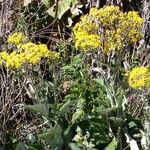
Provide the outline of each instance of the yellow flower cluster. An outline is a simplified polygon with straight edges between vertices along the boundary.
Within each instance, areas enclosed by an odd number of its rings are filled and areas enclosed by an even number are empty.
[[[28,41],[28,38],[21,32],[16,32],[8,36],[7,42],[10,44],[18,45],[19,43],[23,43]]]
[[[99,40],[100,42],[100,37],[98,35],[94,34],[89,34],[86,32],[80,32],[75,34],[77,35],[75,36],[80,37],[76,42],[75,45],[77,48],[79,44],[83,49],[84,47],[84,51],[88,51],[90,47],[95,47],[96,48],[100,47],[100,43]],[[88,45],[87,43],[88,40]]]
[[[121,12],[118,6],[108,6],[106,7],[101,9],[91,8],[89,14],[82,16],[80,22],[76,24],[73,30],[75,37],[76,42],[75,44],[76,48],[80,48],[84,51],[86,52],[92,49],[93,48],[100,48],[104,51],[103,52],[107,53],[113,50],[119,50],[123,48],[127,43],[135,43],[141,39],[142,38],[142,34],[141,29],[143,21],[143,18],[140,17],[137,12],[133,11],[126,13]]]
[[[41,58],[48,58],[51,60],[58,60],[60,56],[59,57],[59,53],[51,51],[48,48],[45,44],[37,44],[33,43],[28,40],[27,39],[23,34],[19,32],[17,36],[17,33],[12,34],[12,37],[11,34],[8,38],[8,42],[15,45],[16,47],[17,48],[10,53],[6,53],[8,52],[4,51],[0,53],[0,65],[3,64],[7,66],[5,67],[12,68],[19,68],[25,63],[36,65],[37,64],[41,61]],[[24,40],[25,38],[26,40],[26,41]]]
[[[142,67],[137,67],[132,70],[128,73],[128,82],[131,87],[135,89],[138,89],[144,87],[150,87],[150,71],[147,67],[141,66]]]

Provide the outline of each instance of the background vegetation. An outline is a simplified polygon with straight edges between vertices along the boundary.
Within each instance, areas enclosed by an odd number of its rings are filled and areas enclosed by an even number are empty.
[[[150,85],[150,53],[150,27],[149,23],[150,15],[150,4],[148,0],[141,1],[135,0],[57,0],[1,0],[0,3],[0,94],[0,149],[5,150],[103,150],[123,150],[127,149],[136,150],[140,149],[149,150],[150,144],[150,110],[149,97],[150,93],[149,89]]]

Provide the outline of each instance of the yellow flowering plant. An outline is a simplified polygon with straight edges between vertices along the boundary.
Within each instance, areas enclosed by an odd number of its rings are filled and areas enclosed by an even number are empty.
[[[134,44],[138,42],[142,37],[141,27],[142,27],[143,20],[144,19],[139,16],[137,12],[133,11],[127,12],[129,13],[124,13],[120,10],[118,6],[107,6],[107,7],[99,9],[93,8],[91,8],[89,14],[82,16],[80,22],[76,24],[73,30],[75,38],[75,44],[76,48],[81,48],[84,52],[88,52],[90,50],[94,48],[100,48],[105,53],[109,53],[110,51],[121,50],[125,45],[133,43]]]
[[[1,140],[0,145],[5,149],[18,149],[20,145],[29,149],[33,148],[46,149],[98,149],[123,149],[135,147],[137,142],[140,149],[141,148],[140,139],[150,136],[146,132],[150,132],[150,127],[146,128],[150,120],[150,106],[149,101],[150,89],[150,68],[143,66],[150,65],[149,49],[144,41],[145,33],[142,34],[141,28],[143,23],[143,18],[135,11],[124,12],[120,10],[139,9],[131,6],[126,8],[126,2],[121,1],[120,5],[121,9],[117,6],[106,6],[105,0],[101,2],[99,7],[104,6],[103,8],[92,8],[95,4],[79,0],[75,0],[80,11],[90,12],[80,18],[69,18],[69,20],[59,20],[46,15],[45,8],[50,8],[51,2],[43,5],[38,1],[34,1],[26,7],[21,8],[21,14],[14,15],[20,17],[14,25],[13,29],[17,29],[23,31],[29,35],[36,35],[35,40],[41,40],[49,44],[45,44],[36,41],[36,43],[32,41],[23,32],[15,32],[7,37],[8,38],[0,51],[0,82],[1,86],[0,91],[1,109],[0,134]],[[79,19],[81,20],[73,27],[74,40],[69,39],[71,24]],[[57,49],[60,53],[50,50],[47,45],[49,45],[53,49]],[[38,13],[35,6],[38,2],[40,8]],[[69,13],[64,13],[62,18],[68,18]],[[57,5],[58,12],[62,6]],[[123,75],[128,71],[127,78]],[[7,32],[8,26],[4,24]],[[109,3],[118,3],[112,1]],[[62,59],[59,58],[61,53]],[[142,65],[142,67],[134,67]]]
[[[137,89],[145,87],[150,87],[150,70],[146,67],[142,66],[140,67],[136,67],[131,70],[128,74],[128,82],[131,87],[135,89]]]
[[[10,44],[12,44],[17,45],[21,43],[26,42],[29,40],[22,32],[16,32],[8,36],[7,42]]]
[[[1,52],[0,55],[0,64],[3,64],[7,66],[5,67],[12,68],[16,68],[16,69],[21,67],[24,63],[27,63],[35,65],[41,62],[41,58],[49,58],[49,59],[54,61],[59,59],[59,53],[52,51],[51,52],[45,44],[36,44],[31,42],[23,33],[19,32],[16,32],[9,36],[7,40],[8,44],[12,44],[13,45],[17,48],[10,53],[9,53],[6,51]]]

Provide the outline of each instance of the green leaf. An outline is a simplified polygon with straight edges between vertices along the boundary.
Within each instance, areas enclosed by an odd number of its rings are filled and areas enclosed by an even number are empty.
[[[77,107],[77,108],[82,109],[85,101],[85,99],[81,98],[78,100]]]
[[[117,142],[115,138],[113,138],[113,139],[109,145],[104,149],[106,150],[116,150],[117,144]]]
[[[15,150],[27,150],[27,149],[24,143],[20,142],[16,147]]]
[[[28,148],[28,150],[45,150],[42,146],[41,144],[31,144]]]
[[[40,104],[30,105],[26,105],[26,108],[30,110],[40,114],[46,117],[47,119],[49,115],[49,111],[45,104],[42,104],[38,103]]]
[[[105,84],[103,79],[99,78],[100,79],[93,79],[93,81],[94,81],[100,86],[103,91],[107,91],[107,88]]]
[[[77,106],[76,112],[73,114],[72,119],[73,124],[74,123],[78,120],[79,120],[83,117],[84,113],[83,108],[85,100],[82,98],[81,97],[78,101],[76,108]]]
[[[60,115],[63,115],[70,111],[70,109],[73,105],[74,104],[76,103],[76,100],[71,100],[73,101],[68,101],[60,107],[59,112]]]
[[[80,109],[77,109],[75,113],[73,114],[72,119],[72,123],[75,123],[76,121],[81,119],[84,113],[84,111]]]
[[[103,109],[100,111],[100,115],[104,117],[110,117],[114,115],[115,112],[116,114],[117,108],[118,107],[112,107],[114,108],[109,108]]]
[[[54,5],[47,10],[48,14],[54,18],[55,18],[55,16],[56,12],[54,12],[57,11],[57,18],[60,19],[61,19],[61,18],[65,12],[69,10],[70,9],[70,5],[69,1],[65,0],[63,1],[59,1],[58,4],[58,9],[59,10],[55,10],[56,6],[57,5]]]
[[[79,1],[77,0],[61,0],[63,1],[59,1],[58,4],[58,10],[56,10],[57,12],[57,18],[60,19],[61,19],[64,14],[71,8],[71,5],[73,5]],[[54,18],[56,13],[55,12],[56,5],[54,5],[47,10],[48,14]]]
[[[98,79],[93,79],[93,81],[94,81],[99,84],[99,85],[104,86],[104,80],[100,78]]]
[[[55,126],[50,128],[46,133],[39,134],[38,136],[39,138],[44,140],[49,144],[51,148],[55,149],[57,147],[61,148],[63,143],[62,133],[62,129],[59,125],[55,125]]]
[[[81,150],[81,148],[75,143],[70,143],[69,146],[71,150]]]
[[[41,0],[41,1],[47,8],[49,5],[49,0]]]

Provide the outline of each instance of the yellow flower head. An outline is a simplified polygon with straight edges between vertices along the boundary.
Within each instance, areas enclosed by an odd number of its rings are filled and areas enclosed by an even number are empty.
[[[132,70],[128,73],[128,82],[131,87],[135,89],[138,89],[144,87],[150,87],[150,71],[147,67],[141,66],[143,67],[137,67]]]
[[[27,55],[25,56],[26,62],[27,62],[34,65],[38,64],[41,60],[41,58],[50,58],[51,60],[55,60],[59,59],[59,53],[50,51],[46,45],[44,44],[36,44],[31,42],[27,42],[29,43],[23,44],[18,45],[18,47],[21,51],[25,53]]]
[[[18,45],[18,44],[28,41],[28,38],[21,32],[16,32],[8,36],[7,42],[10,44]]]
[[[19,43],[20,44],[16,45],[17,49],[12,51],[9,55],[6,51],[1,52],[0,55],[0,65],[3,64],[7,65],[5,66],[12,69],[18,69],[22,67],[24,63],[26,63],[30,64],[35,65],[39,64],[42,58],[46,58],[51,60],[54,61],[58,60],[60,57],[59,53],[51,51],[48,48],[45,44],[36,44],[29,41],[29,42],[24,43],[20,43],[20,40],[22,40],[21,35],[21,33],[19,37],[18,35],[17,42],[15,39],[15,44]],[[14,38],[11,37],[15,37],[16,33],[8,38],[8,41],[14,43]]]
[[[0,59],[7,60],[7,58],[9,54],[5,51],[1,52],[0,53]]]
[[[13,51],[7,58],[6,65],[6,67],[11,68],[15,68],[16,69],[20,68],[23,64],[25,60],[23,56],[22,55],[17,53],[17,51]]]
[[[17,69],[21,68],[24,64],[25,63],[29,64],[36,65],[40,63],[42,58],[46,58],[51,60],[54,61],[58,60],[60,58],[60,54],[56,52],[54,52],[48,49],[47,45],[43,44],[36,44],[30,41],[29,40],[22,32],[16,32],[14,33],[8,37],[7,41],[9,44],[13,44],[16,48],[17,49],[13,50],[10,54],[6,51],[0,52],[0,65],[4,64],[7,67],[13,69]]]
[[[85,52],[87,52],[92,49],[96,48],[100,48],[104,53],[108,53],[111,51],[121,50],[124,46],[131,43],[135,43],[141,39],[142,38],[142,34],[141,30],[143,21],[143,18],[140,17],[137,12],[133,11],[126,13],[121,12],[118,6],[107,6],[107,7],[99,9],[93,8],[91,8],[89,14],[82,16],[80,22],[76,24],[73,30],[75,38],[75,48],[79,48]]]

